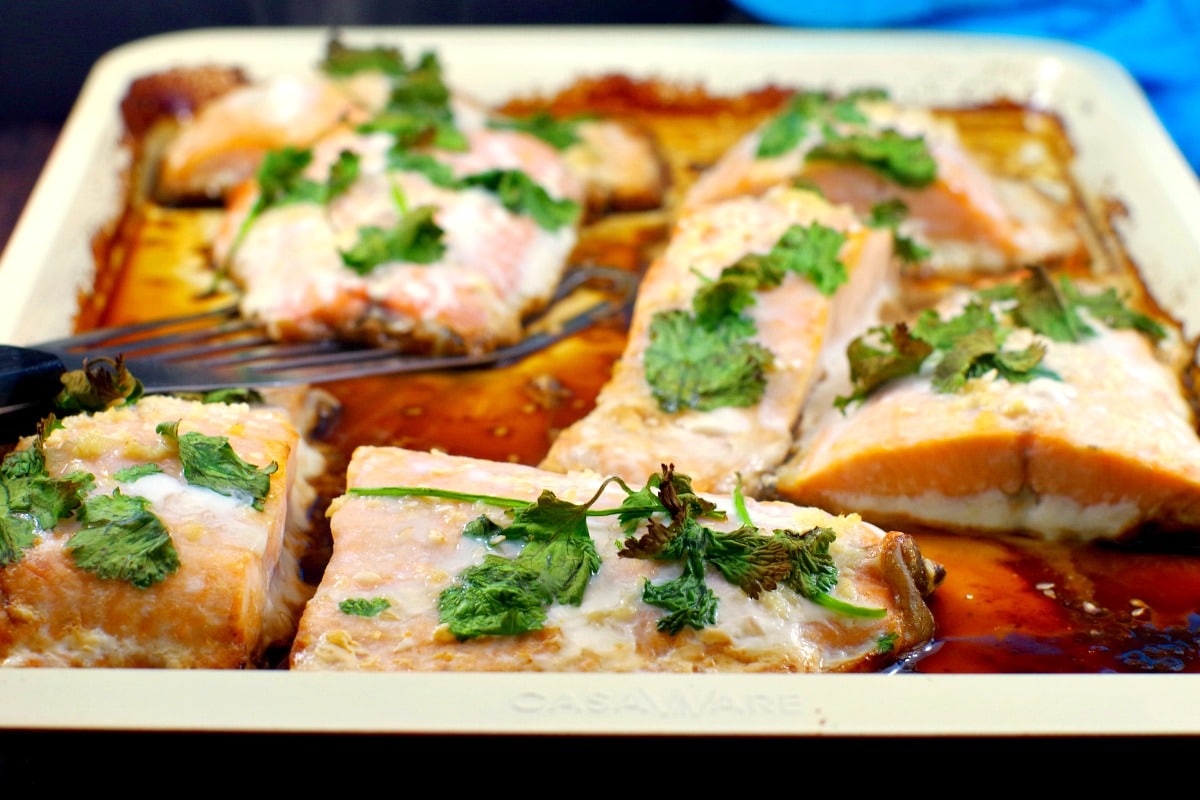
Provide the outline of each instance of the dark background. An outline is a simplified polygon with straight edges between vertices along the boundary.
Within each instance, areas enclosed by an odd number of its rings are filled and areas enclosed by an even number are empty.
[[[173,0],[5,0],[0,3],[0,123],[18,121],[62,122],[96,58],[120,44],[167,31],[227,26],[480,25],[660,24],[692,24],[753,23],[751,18],[724,0]]]

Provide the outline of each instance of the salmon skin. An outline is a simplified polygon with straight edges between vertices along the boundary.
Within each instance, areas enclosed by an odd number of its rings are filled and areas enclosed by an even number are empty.
[[[841,95],[818,92],[798,92],[782,111],[745,136],[699,176],[684,198],[687,207],[747,193],[754,194],[779,183],[799,181],[817,187],[830,201],[851,204],[864,217],[888,208],[898,213],[897,230],[915,246],[913,258],[927,272],[945,275],[1003,272],[1036,262],[1078,253],[1082,247],[1076,209],[1043,193],[1033,184],[989,173],[964,146],[953,123],[922,108],[897,104],[880,91],[861,90]]]
[[[869,526],[855,516],[841,517],[784,503],[744,501],[757,538],[785,529],[801,533],[820,528],[833,534],[828,552],[838,577],[823,605],[783,585],[752,597],[709,565],[702,576],[715,612],[708,624],[681,624],[673,631],[666,610],[643,599],[681,574],[669,561],[619,556],[627,535],[616,515],[588,515],[582,530],[571,522],[554,528],[594,546],[595,562],[581,573],[578,601],[548,602],[541,621],[509,631],[503,618],[492,633],[463,634],[457,617],[443,618],[467,584],[486,581],[480,570],[504,567],[535,543],[517,537],[512,505],[549,502],[585,505],[596,512],[620,506],[630,495],[597,473],[553,473],[526,466],[389,447],[359,447],[348,468],[347,492],[330,506],[334,551],[316,593],[304,611],[289,662],[292,670],[402,671],[423,670],[515,671],[796,672],[861,671],[879,669],[920,647],[933,634],[933,619],[924,600],[941,580],[940,566],[924,560],[910,537]],[[714,512],[695,521],[714,531],[732,531],[741,525],[731,496],[704,495]],[[414,487],[430,496],[387,494],[398,487]],[[500,607],[516,616],[519,602],[511,594]],[[498,526],[490,536],[471,535],[484,524]]]
[[[25,546],[0,563],[0,590],[7,612],[0,616],[0,664],[5,666],[94,667],[247,668],[262,666],[267,648],[288,646],[301,609],[313,590],[300,576],[299,557],[308,526],[306,506],[316,495],[306,481],[313,467],[304,463],[302,440],[287,411],[273,407],[209,403],[168,396],[147,396],[132,404],[96,413],[67,416],[41,445],[48,480],[67,481],[89,475],[85,511],[67,515],[52,524],[43,519]],[[178,441],[195,434],[226,442],[234,454],[264,476],[264,492],[255,503],[250,489],[228,490],[197,482],[181,457],[182,449],[158,427],[172,423]],[[159,572],[131,556],[125,563],[92,558],[96,547],[113,549],[117,524],[101,528],[92,503],[117,495],[146,506],[143,514],[111,515],[116,522],[136,518],[129,535],[154,536]],[[5,480],[17,480],[7,462]],[[24,449],[36,446],[27,438]]]
[[[1200,445],[1193,415],[1170,354],[1176,334],[1152,318],[1097,299],[1119,297],[1101,283],[1079,283],[1051,318],[1025,308],[1051,284],[1043,272],[1016,284],[1023,299],[1014,308],[1006,283],[981,294],[961,291],[926,313],[949,323],[985,308],[999,320],[995,330],[1009,331],[1000,348],[979,345],[986,328],[976,323],[956,331],[971,346],[937,349],[925,356],[911,331],[930,330],[911,324],[896,351],[918,352],[919,368],[882,382],[861,397],[846,363],[812,394],[794,450],[775,476],[774,487],[780,497],[844,512],[853,509],[877,524],[931,527],[984,534],[1018,533],[1049,540],[1119,540],[1136,538],[1140,532],[1193,530],[1200,522]],[[1021,361],[1038,349],[1044,353],[1036,364]],[[1064,335],[1062,321],[1077,334]]]
[[[746,494],[757,495],[763,476],[784,459],[795,423],[820,368],[821,350],[831,341],[841,341],[889,298],[896,284],[890,234],[864,226],[849,207],[832,205],[810,191],[777,187],[758,197],[741,197],[692,209],[679,217],[663,255],[653,262],[642,279],[625,350],[596,400],[594,409],[557,436],[540,466],[557,471],[588,469],[637,481],[671,459],[692,465],[690,475],[697,489],[730,493],[738,480]],[[647,375],[656,358],[652,340],[664,316],[685,313],[694,306],[697,293],[741,261],[767,257],[789,231],[797,227],[812,231],[823,230],[842,239],[837,253],[847,279],[831,291],[823,291],[812,278],[792,271],[776,286],[759,290],[741,314],[755,326],[754,344],[769,353],[769,366],[764,368],[761,394],[756,397],[668,407]],[[698,357],[697,371],[713,359],[736,356],[733,343]]]

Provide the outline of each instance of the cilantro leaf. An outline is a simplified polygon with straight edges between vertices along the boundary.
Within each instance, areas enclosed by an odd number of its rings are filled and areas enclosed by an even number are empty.
[[[564,150],[581,141],[576,131],[583,118],[559,119],[544,111],[539,111],[524,118],[491,119],[486,124],[492,129],[521,131],[539,138],[558,150]]]
[[[145,464],[136,465],[119,470],[113,473],[113,478],[119,482],[133,482],[144,476],[163,473],[161,469],[156,463],[143,463]]]
[[[127,581],[138,588],[145,589],[177,571],[179,566],[178,554],[162,521],[148,509],[149,501],[144,498],[124,495],[117,489],[111,495],[100,495],[87,500],[79,514],[82,526],[64,545],[79,568],[96,573],[101,578]]]
[[[529,542],[518,557],[524,563],[537,564],[544,582],[555,601],[576,606],[581,602],[588,581],[600,565],[600,559],[587,527],[586,513],[598,496],[599,491],[589,503],[581,505],[558,499],[552,492],[543,491],[536,503],[516,511],[511,525],[503,530],[508,539],[524,540]]]
[[[52,530],[59,520],[69,518],[82,504],[84,498],[93,485],[93,475],[78,472],[72,473],[60,479],[51,478],[46,470],[42,448],[42,436],[40,432],[33,444],[26,449],[9,452],[0,463],[0,567],[23,559],[25,550],[35,545],[41,532]]]
[[[443,240],[444,230],[432,219],[436,210],[433,206],[421,206],[401,216],[394,227],[387,231],[377,226],[366,226],[358,230],[358,240],[349,250],[341,253],[342,262],[349,268],[361,275],[366,275],[382,264],[396,262],[427,264],[435,262],[442,258],[447,248]]]
[[[770,351],[747,338],[754,324],[741,317],[726,317],[714,327],[706,327],[687,311],[675,310],[656,314],[649,328],[649,343],[643,358],[646,379],[660,408],[671,414],[688,408],[704,411],[722,407],[744,407],[756,404],[765,392],[766,375],[773,361]]]
[[[505,540],[525,542],[520,552],[511,559],[488,553],[482,563],[461,572],[453,585],[444,590],[439,599],[439,618],[459,640],[485,635],[510,635],[541,629],[546,617],[545,607],[555,602],[579,606],[592,575],[599,569],[601,561],[587,527],[588,512],[603,491],[606,481],[586,504],[577,504],[561,500],[548,490],[543,491],[536,502],[524,504],[515,511],[512,524],[503,528],[486,518],[472,520],[463,534],[493,539],[502,535]]]
[[[794,94],[784,109],[765,124],[761,131],[756,158],[779,157],[792,151],[812,136],[818,139],[805,155],[806,160],[829,160],[858,163],[872,169],[887,179],[905,187],[923,188],[937,179],[937,165],[923,137],[907,137],[892,129],[874,130],[868,117],[860,106],[860,102],[887,98],[881,90],[868,89],[849,93],[839,98],[827,92],[811,91]]]
[[[771,118],[762,128],[756,153],[756,158],[769,158],[781,156],[793,150],[803,141],[809,130],[810,124],[821,117],[823,112],[828,106],[831,98],[827,92],[806,91],[795,94],[780,113]]]
[[[450,111],[445,108],[395,107],[386,109],[360,125],[357,130],[363,133],[381,132],[389,134],[395,139],[395,148],[426,146],[455,151],[467,150],[467,138],[456,128]]]
[[[686,627],[699,630],[715,623],[717,618],[718,598],[704,580],[704,565],[701,544],[691,547],[684,547],[687,553],[681,575],[676,578],[657,584],[646,581],[643,587],[642,600],[648,604],[665,609],[668,613],[655,623],[658,630],[674,635]],[[707,530],[700,525],[689,530],[696,536]]]
[[[1083,294],[1067,275],[1062,275],[1060,279],[1060,287],[1063,295],[1070,304],[1086,309],[1092,316],[1114,329],[1132,329],[1137,330],[1158,341],[1166,337],[1166,332],[1163,326],[1147,315],[1130,309],[1125,299],[1121,298],[1114,287],[1109,287],[1099,293],[1088,295]]]
[[[199,398],[202,403],[234,404],[243,403],[250,405],[258,405],[264,402],[263,396],[257,389],[238,387],[231,387],[204,392]]]
[[[455,583],[440,594],[438,601],[439,617],[457,639],[466,640],[485,635],[506,636],[542,629],[547,616],[546,607],[553,601],[553,595],[545,586],[537,569],[520,561],[488,554],[480,564],[469,567],[458,575]]]
[[[850,395],[837,397],[834,402],[836,408],[843,411],[853,402],[861,401],[883,384],[899,378],[919,372],[922,364],[934,349],[929,343],[913,337],[906,323],[902,322],[890,327],[877,326],[851,341],[847,348],[847,355],[850,366],[850,376],[854,390]]]
[[[270,489],[270,475],[277,471],[278,463],[272,462],[262,469],[242,460],[232,448],[227,437],[208,436],[197,432],[178,433],[179,421],[158,423],[155,431],[176,444],[183,467],[183,476],[189,484],[208,488],[223,495],[245,499],[256,510],[263,511],[265,499]]]
[[[388,155],[388,169],[396,171],[416,172],[424,176],[433,184],[440,187],[450,189],[457,188],[458,182],[450,165],[437,160],[434,156],[424,153],[417,153],[401,148],[393,148]]]
[[[482,188],[496,195],[502,205],[512,213],[530,216],[543,230],[554,231],[575,223],[580,216],[581,210],[579,203],[569,199],[555,199],[524,171],[493,169],[467,176],[460,181],[464,186]]]
[[[368,71],[376,71],[394,75],[403,75],[407,71],[404,58],[400,50],[396,48],[381,46],[366,48],[358,48],[345,45],[335,37],[327,43],[325,59],[318,66],[329,75],[342,77]]]
[[[374,617],[391,607],[390,601],[382,596],[372,598],[348,598],[339,602],[338,607],[341,612],[350,615],[366,617]]]
[[[259,194],[239,228],[232,249],[236,250],[254,223],[267,211],[276,207],[300,203],[326,204],[346,191],[357,180],[359,173],[359,155],[343,150],[332,165],[326,181],[322,182],[307,177],[305,172],[313,160],[313,150],[286,146],[280,149],[266,152],[256,174]]]
[[[710,563],[728,580],[752,598],[776,588],[792,569],[786,548],[759,533],[753,525],[744,525],[731,532],[718,532],[702,525],[696,520],[716,508],[712,503],[692,493],[689,481],[675,481],[674,465],[666,465],[658,483],[660,503],[670,516],[669,526],[647,518],[646,532],[639,536],[629,535],[619,545],[618,556],[628,558],[683,561],[681,576],[656,584],[647,581],[643,586],[643,601],[669,611],[657,623],[658,629],[674,634],[686,626],[699,629],[716,622],[717,598],[705,582],[705,566]]]
[[[937,164],[922,137],[907,137],[889,128],[874,134],[860,133],[830,138],[810,150],[807,157],[811,160],[827,160],[858,163],[868,167],[889,180],[905,187],[920,188],[930,185],[937,179]]]
[[[939,392],[952,392],[962,387],[968,379],[981,376],[993,370],[1010,382],[1027,382],[1037,377],[1054,377],[1053,373],[1038,367],[1045,353],[1045,344],[1034,342],[1024,349],[1017,351],[1004,351],[998,329],[980,328],[969,332],[957,339],[953,348],[947,350],[934,369],[932,384]]]
[[[115,358],[88,359],[80,370],[66,371],[60,379],[64,387],[54,399],[54,408],[57,413],[67,415],[82,412],[102,411],[119,404],[136,402],[144,393],[143,384],[125,366],[123,357],[119,355]]]
[[[652,319],[644,362],[644,375],[661,409],[671,414],[683,409],[710,410],[721,407],[745,407],[757,403],[765,390],[766,374],[774,360],[770,350],[751,340],[757,330],[753,319],[741,313],[756,302],[757,291],[778,287],[789,271],[808,278],[823,294],[830,295],[847,280],[846,269],[837,256],[846,239],[843,233],[818,223],[789,226],[767,254],[748,253],[723,269],[717,278],[702,285],[692,298],[693,315],[681,310],[660,311]]]
[[[842,232],[818,223],[813,223],[809,226],[795,225],[788,228],[767,256],[767,261],[776,269],[795,273],[807,278],[826,296],[830,296],[847,281],[846,269],[838,256],[846,238]]]
[[[757,527],[747,524],[729,532],[710,531],[704,554],[706,561],[718,569],[726,580],[737,586],[751,598],[757,598],[763,592],[773,590],[791,575],[794,566],[789,562],[789,550],[783,542],[777,539],[761,535]]]
[[[909,210],[906,204],[897,197],[874,204],[871,208],[867,221],[868,226],[876,228],[887,228],[892,231],[894,252],[901,261],[908,264],[915,264],[932,256],[932,250],[914,239],[899,232],[899,227],[908,216]]]
[[[807,600],[824,594],[836,586],[838,578],[837,568],[829,551],[830,546],[836,538],[836,533],[830,528],[818,527],[802,533],[786,530],[778,530],[774,532],[776,540],[790,545],[792,570],[786,584]]]

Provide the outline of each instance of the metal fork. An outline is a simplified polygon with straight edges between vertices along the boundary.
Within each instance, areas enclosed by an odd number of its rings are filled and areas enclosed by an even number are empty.
[[[284,343],[271,340],[261,328],[241,319],[235,307],[116,328],[105,328],[26,347],[0,345],[0,414],[45,404],[62,388],[60,377],[65,371],[81,369],[87,360],[120,355],[131,373],[142,382],[147,393],[204,391],[229,387],[250,388],[326,382],[382,374],[481,367],[515,361],[594,324],[630,312],[639,276],[627,270],[587,265],[568,271],[547,309],[525,324],[526,335],[514,344],[481,354],[440,356],[412,355],[388,347],[370,347],[331,341]],[[570,297],[588,285],[601,289],[600,298],[562,318],[560,312]]]

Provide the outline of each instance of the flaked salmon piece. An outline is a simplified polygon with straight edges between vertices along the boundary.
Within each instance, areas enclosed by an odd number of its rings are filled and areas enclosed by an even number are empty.
[[[1033,185],[989,173],[964,146],[952,122],[922,108],[901,106],[883,98],[862,98],[853,103],[852,122],[840,115],[804,122],[804,133],[786,150],[761,154],[765,136],[778,118],[769,119],[730,148],[717,163],[702,173],[683,198],[685,208],[741,194],[754,194],[780,183],[802,180],[815,186],[834,203],[848,203],[865,216],[880,204],[900,201],[908,214],[899,231],[931,249],[924,266],[935,273],[999,272],[1076,253],[1084,246],[1078,230],[1076,209],[1061,200],[1048,196]],[[924,157],[931,159],[927,178],[869,164],[855,155],[830,155],[831,143],[839,144],[837,136],[874,138],[887,136],[923,143]]]
[[[829,549],[838,577],[829,595],[852,607],[875,610],[862,617],[818,604],[786,586],[760,592],[755,600],[709,565],[702,576],[716,603],[715,620],[699,627],[683,626],[673,633],[659,626],[666,611],[642,600],[645,582],[659,584],[680,575],[678,566],[668,562],[617,556],[624,534],[615,516],[588,516],[585,527],[600,561],[577,604],[550,603],[542,623],[507,634],[457,635],[454,622],[439,618],[439,605],[462,571],[489,558],[514,558],[524,547],[518,539],[498,535],[490,540],[464,534],[464,527],[483,516],[504,527],[512,520],[501,507],[468,498],[358,496],[354,490],[384,487],[424,487],[533,502],[546,490],[565,502],[584,505],[602,488],[592,510],[616,508],[627,493],[595,473],[554,474],[528,466],[387,447],[359,447],[348,468],[348,492],[330,506],[333,553],[314,598],[306,606],[290,656],[291,670],[425,671],[786,672],[865,671],[879,669],[920,647],[933,635],[934,621],[925,601],[942,577],[940,567],[924,559],[910,536],[865,525],[857,516],[838,517],[820,510],[783,503],[746,500],[748,515],[763,537],[773,530],[807,531],[826,527],[835,534]],[[704,496],[728,517],[697,520],[711,530],[730,531],[738,527],[733,497]]]
[[[303,463],[319,455],[302,452],[302,439],[285,409],[238,404],[207,404],[177,397],[148,396],[133,404],[94,414],[69,416],[43,440],[47,475],[56,480],[80,471],[94,477],[85,502],[116,494],[148,500],[146,508],[161,523],[177,556],[177,567],[140,587],[132,576],[100,576],[115,563],[85,569],[73,554],[83,524],[78,513],[60,520],[52,529],[37,529],[34,542],[13,561],[0,566],[0,592],[6,612],[0,616],[0,664],[5,666],[235,668],[260,667],[267,648],[289,646],[301,608],[314,590],[300,576],[299,560],[309,523],[302,502],[315,496],[306,478],[321,467]],[[238,458],[270,475],[265,494],[256,503],[252,490],[236,487],[219,490],[198,485],[185,474],[178,444],[156,429],[161,423],[176,423],[179,440],[191,433],[224,438]],[[158,471],[126,477],[119,471],[154,464]],[[110,542],[118,535],[109,527],[103,532]]]
[[[758,197],[743,197],[695,208],[679,217],[663,255],[650,265],[639,288],[626,348],[597,397],[594,409],[557,436],[540,466],[557,471],[587,469],[637,480],[671,459],[688,464],[697,489],[730,493],[739,477],[746,494],[758,494],[762,478],[784,459],[791,443],[792,430],[814,380],[819,376],[820,351],[831,340],[839,342],[858,330],[858,321],[885,303],[896,286],[889,234],[863,226],[849,207],[833,206],[811,191],[777,187]],[[766,255],[791,227],[820,225],[845,235],[839,254],[849,279],[831,295],[824,294],[810,278],[790,272],[778,287],[762,290],[745,313],[756,325],[755,341],[772,353],[762,395],[753,402],[713,407],[665,408],[647,377],[647,354],[655,321],[661,313],[689,309],[698,290],[748,254]]]
[[[233,197],[214,243],[214,255],[243,290],[240,302],[243,316],[262,323],[278,339],[330,338],[399,344],[409,349],[442,352],[482,352],[514,342],[522,335],[522,318],[546,305],[560,281],[578,234],[574,222],[549,227],[521,209],[510,209],[498,193],[476,186],[443,186],[418,170],[389,166],[390,138],[385,134],[362,134],[343,128],[316,144],[305,175],[314,181],[326,181],[337,158],[352,152],[358,159],[358,176],[342,193],[326,202],[287,203],[256,213],[260,188],[248,182]],[[492,171],[519,171],[538,184],[552,202],[577,202],[582,190],[553,147],[521,132],[480,128],[468,134],[466,151],[424,151],[459,179]],[[417,261],[390,253],[366,267],[352,267],[345,258],[368,231],[393,231],[411,211],[430,208],[444,251],[435,258]]]
[[[655,209],[662,206],[669,186],[669,169],[657,140],[647,131],[618,120],[598,118],[581,121],[576,128],[578,142],[564,149],[563,154],[568,167],[581,181],[585,188],[587,214],[594,219],[610,211],[628,212]]]
[[[156,192],[158,197],[175,203],[224,200],[242,183],[252,178],[267,153],[287,147],[308,148],[334,133],[371,122],[389,103],[389,77],[380,71],[362,71],[350,76],[332,77],[318,71],[279,75],[229,86],[225,91],[181,112],[178,131],[167,141],[158,170]],[[559,170],[570,172],[569,180],[581,186],[569,193],[579,195],[592,216],[611,210],[637,210],[661,206],[667,180],[665,164],[654,139],[646,133],[618,121],[598,118],[576,122],[574,142],[562,148]],[[454,127],[469,137],[484,131],[493,134],[472,145],[463,157],[464,166],[481,161],[495,168],[507,162],[538,162],[514,153],[506,157],[494,150],[502,145],[519,150],[524,142],[536,137],[499,127],[505,120],[466,92],[454,90],[446,101]],[[142,105],[155,101],[152,85],[140,91]],[[160,104],[173,97],[166,85]],[[565,179],[534,175],[539,182]]]
[[[1078,341],[1055,341],[1018,327],[1005,347],[1017,351],[1032,342],[1046,346],[1039,373],[1026,381],[1006,380],[994,369],[969,378],[958,391],[935,391],[928,364],[917,373],[885,383],[863,400],[835,409],[833,399],[853,394],[846,368],[815,390],[806,408],[795,451],[779,469],[774,483],[778,497],[840,511],[852,509],[880,525],[920,525],[949,530],[995,534],[1014,532],[1050,540],[1128,540],[1147,530],[1172,532],[1200,525],[1200,446],[1193,414],[1165,344],[1155,344],[1146,334],[1088,319],[1095,336]],[[963,306],[970,294],[957,294],[940,306],[943,318]]]
[[[265,153],[288,146],[306,147],[341,124],[366,121],[372,108],[363,104],[364,91],[353,91],[345,81],[334,81],[316,71],[274,76],[240,85],[202,105],[192,118],[185,120],[165,148],[157,178],[157,190],[162,197],[184,200],[201,198],[219,200],[240,183],[253,176]]]

